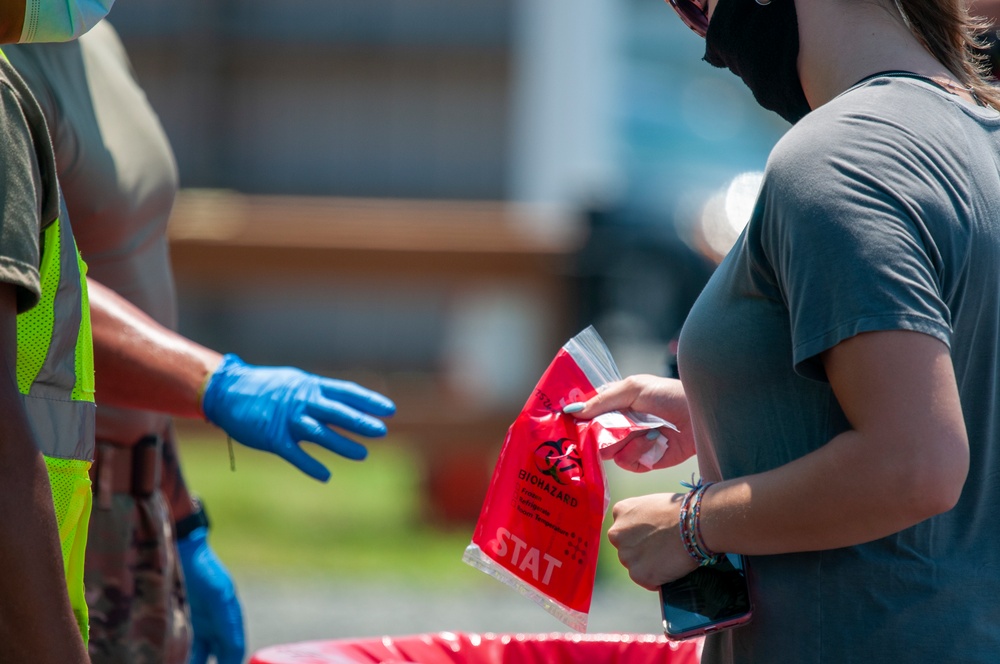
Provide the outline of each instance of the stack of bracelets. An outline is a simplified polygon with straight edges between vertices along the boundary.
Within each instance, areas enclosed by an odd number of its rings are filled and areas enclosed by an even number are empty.
[[[681,538],[685,549],[690,556],[701,566],[713,564],[720,560],[721,554],[714,553],[705,546],[700,529],[700,508],[703,495],[712,482],[705,482],[700,479],[695,483],[691,484],[685,482],[681,484],[690,489],[683,499],[679,514],[679,525]]]

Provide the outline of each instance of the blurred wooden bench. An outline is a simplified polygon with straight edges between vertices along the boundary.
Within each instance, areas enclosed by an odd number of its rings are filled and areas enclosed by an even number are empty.
[[[541,300],[544,320],[539,321],[544,338],[536,340],[545,353],[554,353],[572,333],[573,297],[571,280],[573,256],[585,239],[573,221],[555,219],[540,210],[502,202],[327,198],[245,195],[229,192],[188,190],[180,194],[169,225],[173,266],[181,299],[216,291],[250,290],[263,279],[273,282],[328,284],[369,277],[443,290],[445,297],[475,297],[478,289],[515,288]],[[475,519],[505,432],[546,365],[542,364],[532,376],[518,402],[485,402],[459,385],[448,366],[433,367],[427,375],[396,374],[390,368],[363,375],[359,382],[384,391],[397,401],[398,412],[391,422],[392,435],[410,438],[422,456],[429,517],[445,522]]]

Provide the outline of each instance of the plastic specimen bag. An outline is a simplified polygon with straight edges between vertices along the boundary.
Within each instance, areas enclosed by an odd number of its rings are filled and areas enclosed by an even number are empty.
[[[622,378],[603,340],[590,326],[564,345],[546,370],[506,436],[470,545],[466,549],[462,560],[520,591],[574,630],[586,631],[604,518],[610,500],[601,459],[633,437],[673,425],[659,418],[633,411],[610,412],[588,421],[561,412],[566,404],[590,399],[606,384]],[[650,466],[666,451],[666,439],[657,435],[660,445],[647,460]]]

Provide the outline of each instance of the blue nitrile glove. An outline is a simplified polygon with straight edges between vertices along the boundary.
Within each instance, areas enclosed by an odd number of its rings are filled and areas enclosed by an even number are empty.
[[[218,664],[242,664],[245,651],[245,640],[242,611],[234,584],[228,572],[207,542],[208,529],[200,526],[176,542],[184,576],[193,629],[193,642],[188,664],[206,664],[210,655],[214,655]]]
[[[299,447],[299,441],[310,441],[350,459],[360,460],[367,456],[367,448],[333,430],[330,425],[367,437],[380,437],[386,434],[386,425],[376,417],[390,416],[396,411],[393,402],[382,395],[351,382],[316,376],[291,367],[262,367],[247,365],[237,355],[227,354],[207,384],[202,405],[206,418],[224,430],[235,440],[249,447],[277,454],[311,477],[326,482],[330,476],[329,470]]]

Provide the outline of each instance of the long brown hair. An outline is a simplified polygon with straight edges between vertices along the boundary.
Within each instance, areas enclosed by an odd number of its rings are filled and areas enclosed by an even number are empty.
[[[1000,110],[1000,90],[987,80],[988,65],[979,37],[991,27],[986,20],[970,16],[964,0],[898,0],[911,30],[933,56],[939,61],[982,102]]]

